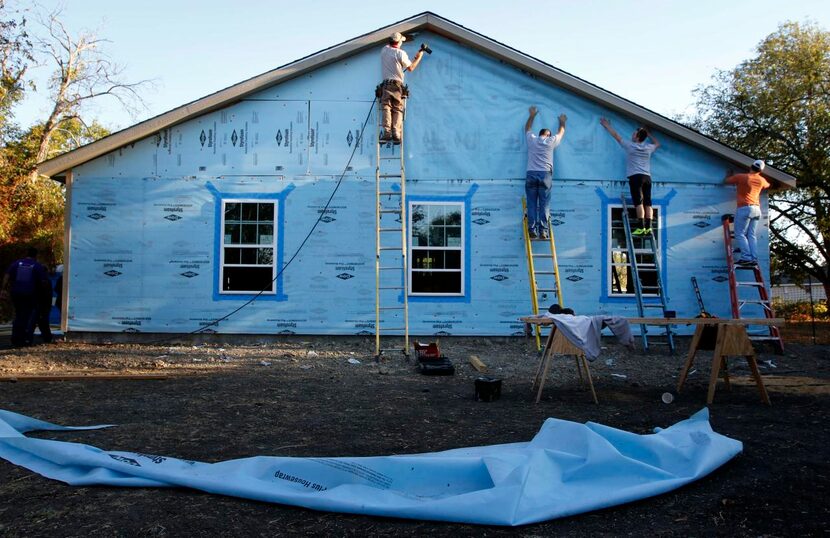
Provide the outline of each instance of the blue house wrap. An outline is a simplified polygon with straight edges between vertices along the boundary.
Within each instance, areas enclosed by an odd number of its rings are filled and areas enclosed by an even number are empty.
[[[434,50],[406,80],[411,92],[405,117],[406,225],[410,237],[440,237],[438,250],[425,250],[420,269],[450,271],[460,284],[448,294],[410,290],[410,333],[418,335],[509,335],[523,333],[517,318],[531,311],[530,290],[521,221],[526,155],[523,131],[530,104],[541,110],[533,129],[556,126],[559,113],[569,116],[564,141],[556,150],[551,208],[565,304],[581,314],[638,315],[634,296],[611,265],[621,257],[620,196],[628,194],[623,151],[598,123],[604,115],[624,137],[645,122],[662,144],[651,160],[665,298],[679,317],[694,317],[699,311],[689,278],[697,277],[708,312],[729,318],[730,308],[721,215],[734,212],[735,188],[722,185],[725,170],[747,165],[753,160],[617,96],[428,12],[339,45],[184,106],[40,165],[42,173],[67,182],[67,230],[64,322],[66,331],[186,333],[205,327],[222,334],[374,334],[375,315],[375,172],[378,105],[372,100],[380,76],[379,51],[388,35],[397,30],[417,37],[403,46],[412,55],[422,41]],[[767,202],[763,197],[759,243],[764,274],[769,268]],[[780,187],[793,186],[793,178],[770,167],[766,173]]]

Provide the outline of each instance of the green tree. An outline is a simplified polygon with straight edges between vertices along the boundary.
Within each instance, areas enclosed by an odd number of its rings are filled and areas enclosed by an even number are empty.
[[[0,246],[13,243],[37,246],[42,252],[53,252],[54,262],[62,261],[64,186],[52,180],[40,177],[30,177],[38,161],[38,155],[43,137],[44,126],[39,124],[24,132],[20,133],[2,149],[0,161],[0,223]],[[47,159],[108,135],[110,131],[95,121],[87,127],[78,119],[71,119],[63,122],[50,138],[47,154]]]
[[[26,30],[26,20],[19,12],[6,6],[5,0],[0,0],[0,144],[7,140],[10,130],[9,122],[12,107],[23,98],[25,87],[25,77],[28,67],[34,60],[32,53],[32,43]]]
[[[799,280],[808,275],[821,282],[830,297],[830,180],[830,33],[812,23],[785,22],[757,46],[755,57],[745,61],[732,70],[717,72],[711,84],[697,90],[697,114],[689,122],[698,130],[749,155],[762,159],[797,178],[797,188],[770,192],[771,247],[775,270]]]
[[[60,19],[60,11],[46,12],[40,11],[35,14],[40,23],[31,39],[24,31],[25,19],[8,18],[3,10],[0,15],[1,44],[0,65],[3,69],[3,91],[0,95],[0,128],[6,126],[0,147],[0,246],[35,244],[53,251],[58,260],[63,234],[63,185],[38,177],[36,164],[109,134],[108,130],[95,122],[85,123],[86,105],[111,96],[133,112],[144,103],[136,92],[146,82],[130,83],[121,80],[122,68],[107,58],[104,49],[105,41],[86,31],[75,33],[66,28]],[[27,129],[21,129],[12,122],[13,105],[21,98],[26,86],[26,67],[35,60],[41,68],[51,69],[48,89],[51,100],[50,112],[42,121]],[[0,8],[4,7],[5,0],[0,0]]]

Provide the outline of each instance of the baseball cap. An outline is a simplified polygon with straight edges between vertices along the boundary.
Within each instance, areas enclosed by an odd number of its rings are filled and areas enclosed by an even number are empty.
[[[752,167],[758,169],[759,171],[763,171],[765,167],[765,164],[763,160],[758,159],[753,162]]]
[[[393,42],[402,42],[406,41],[406,37],[404,36],[399,32],[396,32],[390,36],[390,40]]]

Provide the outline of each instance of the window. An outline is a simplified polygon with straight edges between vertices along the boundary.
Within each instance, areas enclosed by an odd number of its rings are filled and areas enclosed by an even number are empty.
[[[275,202],[224,200],[223,205],[221,264],[221,294],[248,294],[261,292],[271,295],[275,294]]]
[[[635,292],[632,269],[627,248],[621,206],[609,206],[610,216],[609,247],[607,251],[610,257],[609,263],[608,286],[610,296],[635,296]],[[651,248],[650,241],[642,237],[633,236],[634,255],[636,256],[642,291],[644,297],[657,296],[657,275],[654,264],[655,260]],[[629,220],[633,231],[638,225],[634,209],[629,207]],[[653,226],[654,240],[659,242],[658,229]],[[658,208],[653,208],[655,223],[658,218]]]
[[[410,225],[409,264],[409,291],[411,295],[441,295],[458,296],[464,294],[463,263],[464,242],[463,231],[463,203],[438,202],[432,203],[411,202],[409,213]]]

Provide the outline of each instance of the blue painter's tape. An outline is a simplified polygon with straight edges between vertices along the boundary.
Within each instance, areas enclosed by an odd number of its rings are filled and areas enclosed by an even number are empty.
[[[276,269],[278,273],[276,280],[276,293],[272,295],[259,294],[255,299],[259,301],[284,301],[289,298],[283,291],[283,276],[282,272],[284,257],[285,200],[288,195],[295,189],[294,185],[290,184],[279,193],[241,193],[223,192],[217,189],[211,182],[207,182],[206,187],[214,196],[215,219],[214,234],[214,259],[218,261],[214,265],[214,274],[213,301],[248,301],[257,294],[237,294],[229,295],[220,293],[219,265],[222,233],[221,227],[222,217],[222,203],[224,199],[241,197],[246,199],[267,200],[275,200],[277,204],[277,262]]]

